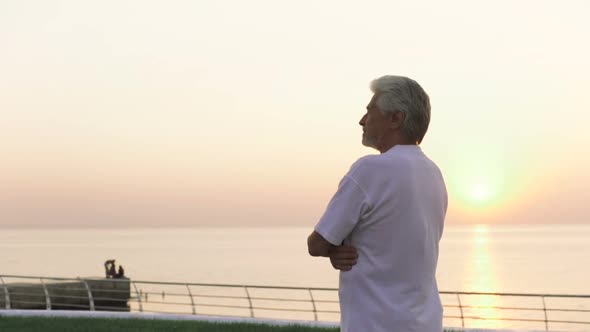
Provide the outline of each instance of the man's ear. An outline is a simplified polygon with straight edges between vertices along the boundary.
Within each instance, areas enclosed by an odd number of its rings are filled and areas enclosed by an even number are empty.
[[[393,129],[401,129],[403,125],[405,118],[405,113],[399,111],[397,112],[393,112],[391,118],[390,128]]]

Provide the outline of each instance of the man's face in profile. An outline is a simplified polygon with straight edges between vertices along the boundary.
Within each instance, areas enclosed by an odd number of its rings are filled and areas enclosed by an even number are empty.
[[[367,110],[365,114],[358,123],[363,127],[362,145],[369,147],[372,147],[377,149],[380,144],[383,137],[387,131],[390,117],[391,116],[386,113],[381,112],[377,104],[378,95],[374,94],[366,108]]]

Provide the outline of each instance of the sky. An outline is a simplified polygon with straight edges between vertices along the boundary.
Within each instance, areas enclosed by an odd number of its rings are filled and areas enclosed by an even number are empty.
[[[498,0],[494,1],[149,1],[25,1],[0,2],[0,159],[0,226],[94,227],[139,226],[314,226],[343,176],[358,157],[379,152],[362,146],[359,122],[371,97],[369,81],[386,74],[408,76],[418,81],[430,96],[432,107],[431,125],[421,148],[442,170],[449,194],[448,224],[565,223],[590,223],[588,203],[590,156],[590,100],[586,94],[590,84],[589,1]]]

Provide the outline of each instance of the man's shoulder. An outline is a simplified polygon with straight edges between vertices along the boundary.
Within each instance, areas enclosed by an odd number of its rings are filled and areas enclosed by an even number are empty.
[[[401,174],[412,168],[418,163],[422,163],[426,161],[431,164],[436,168],[436,165],[425,155],[419,150],[411,150],[411,153],[397,149],[396,151],[392,151],[382,154],[374,154],[363,156],[353,163],[347,175],[353,179],[366,178],[370,179],[376,176],[380,176],[386,173],[390,175]],[[394,173],[390,172],[395,169]]]
[[[383,168],[388,166],[388,161],[381,155],[367,155],[360,158],[355,162],[352,165],[347,175],[353,178],[365,177],[368,176],[375,175]]]
[[[368,167],[372,167],[377,163],[380,156],[378,155],[366,155],[361,157],[352,164],[350,168],[351,171],[356,171],[368,168]]]

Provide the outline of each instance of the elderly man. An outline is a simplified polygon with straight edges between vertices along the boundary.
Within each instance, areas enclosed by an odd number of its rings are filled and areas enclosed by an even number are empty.
[[[356,161],[341,181],[323,216],[308,239],[308,249],[311,256],[329,257],[334,268],[340,270],[339,291],[341,314],[341,332],[442,332],[442,309],[435,276],[439,247],[447,206],[447,194],[445,184],[439,168],[424,154],[419,146],[428,128],[430,117],[429,97],[417,82],[406,77],[384,76],[370,83],[373,95],[359,124],[363,127],[363,145],[377,149],[381,154],[365,156]]]

